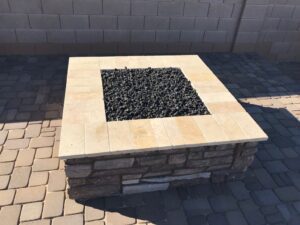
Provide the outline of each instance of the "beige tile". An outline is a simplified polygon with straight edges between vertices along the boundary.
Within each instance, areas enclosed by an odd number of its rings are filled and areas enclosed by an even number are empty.
[[[110,151],[112,152],[117,151],[132,150],[133,146],[134,146],[134,142],[131,131],[129,126],[128,121],[114,121],[106,123],[108,124],[109,141],[110,145]]]

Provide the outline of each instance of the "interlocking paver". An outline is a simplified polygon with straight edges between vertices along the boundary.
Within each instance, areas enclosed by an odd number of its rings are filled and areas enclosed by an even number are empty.
[[[6,149],[24,149],[28,147],[29,145],[29,143],[30,139],[16,139],[14,140],[7,140],[4,145]]]
[[[8,185],[10,177],[9,175],[2,175],[4,176],[0,176],[0,190],[6,189]]]
[[[42,213],[43,203],[41,202],[34,202],[36,203],[32,203],[24,204],[22,207],[21,215],[20,217],[20,221],[25,221],[36,220],[40,218]]]
[[[15,161],[15,158],[16,160],[18,154],[18,150],[3,150],[0,155],[0,162],[6,162]]]
[[[41,124],[30,124],[26,129],[25,137],[28,138],[34,138],[39,136],[41,131]]]
[[[16,195],[15,198],[14,203],[25,203],[41,201],[44,199],[45,195],[45,187],[43,186],[39,186],[35,187],[30,187],[17,189]]]
[[[53,146],[54,142],[54,138],[52,137],[39,137],[35,138],[32,138],[30,143],[30,147],[33,148],[49,147]]]
[[[33,161],[35,153],[35,149],[24,149],[19,151],[17,159],[15,163],[15,167],[24,166],[31,166],[33,163]]]
[[[47,147],[45,148],[38,148],[36,151],[35,159],[36,158],[51,158],[52,154],[52,149],[51,147]]]
[[[69,215],[73,214],[82,213],[84,209],[84,205],[81,204],[76,202],[75,200],[71,199],[67,199],[65,200],[64,209],[64,215]]]
[[[45,218],[56,217],[62,215],[63,211],[64,199],[64,192],[49,192],[51,193],[47,193],[45,200],[42,217]]]
[[[21,205],[13,205],[11,206],[6,206],[2,208],[1,207],[0,216],[0,220],[1,222],[5,222],[5,225],[18,225],[18,222],[21,209]]]
[[[85,224],[83,222],[83,215],[79,214],[75,215],[70,215],[61,217],[57,217],[52,220],[52,225],[64,225],[68,224],[77,225],[81,225]]]
[[[51,158],[47,159],[35,159],[33,164],[32,169],[34,171],[48,171],[58,169],[59,163],[59,159],[57,158]]]
[[[55,191],[60,191],[65,190],[66,184],[66,176],[64,170],[54,170],[49,172],[50,176],[49,177],[48,187],[48,191],[52,192]]]
[[[16,167],[13,171],[13,172],[10,179],[9,188],[19,188],[26,187],[29,181],[30,174],[31,170],[31,167]]]
[[[59,225],[63,224],[82,225],[109,225],[113,224],[132,223],[147,225],[156,224],[184,224],[188,221],[188,225],[215,224],[263,225],[268,224],[297,224],[300,219],[300,202],[299,198],[300,182],[300,151],[299,110],[300,106],[299,83],[300,64],[283,63],[275,64],[251,55],[215,54],[206,54],[203,58],[210,68],[241,102],[247,110],[270,137],[269,141],[259,145],[255,160],[244,179],[221,185],[204,184],[162,192],[96,199],[85,203],[80,203],[67,198],[65,193],[59,208],[63,207],[63,216],[47,219],[38,218],[39,206],[44,204],[45,197],[54,193],[64,192],[66,185],[63,181],[64,162],[57,159],[59,149],[59,145],[67,63],[67,57],[0,57],[0,86],[5,84],[5,88],[0,88],[0,161],[0,190],[6,192],[5,197],[0,199],[10,205],[2,207],[0,213],[0,221],[6,221],[22,225]],[[35,189],[22,188],[10,189],[9,185],[17,168],[32,167],[28,186]],[[219,196],[229,196],[229,201],[220,200]],[[26,215],[34,220],[22,221]],[[57,117],[48,121],[46,115]],[[18,150],[17,158],[14,157]],[[27,147],[33,145],[33,149]]]
[[[45,172],[32,172],[30,176],[29,182],[29,186],[36,186],[45,185],[48,181],[48,172],[44,171]]]
[[[0,193],[0,206],[3,206],[12,204],[15,194],[15,190],[1,190]]]

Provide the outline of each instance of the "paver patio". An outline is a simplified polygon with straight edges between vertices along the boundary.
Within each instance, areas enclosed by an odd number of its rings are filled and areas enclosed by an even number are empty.
[[[55,225],[68,224],[77,225],[168,224],[173,225],[228,224],[232,225],[289,224],[298,225],[300,221],[300,63],[272,63],[252,55],[208,54],[201,57],[230,90],[263,129],[269,137],[269,141],[260,144],[255,160],[244,179],[223,184],[207,184],[175,189],[169,191],[96,199],[83,203],[77,203],[67,197],[63,161],[58,161],[58,152],[67,63],[67,57],[0,57],[0,209],[0,224],[9,225]]]

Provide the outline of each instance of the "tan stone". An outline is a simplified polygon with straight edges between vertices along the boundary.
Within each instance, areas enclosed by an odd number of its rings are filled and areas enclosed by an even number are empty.
[[[45,133],[41,133],[41,137],[54,137],[55,136],[55,132],[43,132]]]
[[[48,171],[58,169],[59,163],[59,159],[57,158],[51,158],[47,159],[35,159],[33,165],[32,170],[35,171]]]
[[[20,150],[15,164],[15,167],[26,166],[31,166],[33,162],[35,153],[35,149],[22,149],[24,150]]]
[[[39,137],[31,139],[30,146],[32,148],[34,148],[49,147],[53,146],[54,142],[54,138],[52,137]]]
[[[38,137],[39,136],[41,131],[41,126],[43,125],[39,124],[31,124],[33,125],[28,125],[28,127],[26,129],[25,137],[32,138]]]
[[[48,181],[48,172],[32,172],[29,180],[29,186],[34,186],[45,185]]]
[[[8,135],[8,139],[20,139],[24,137],[24,133],[25,133],[24,129],[17,129],[15,130],[10,130]]]
[[[35,158],[51,158],[52,154],[52,147],[47,147],[43,148],[38,148],[36,151],[36,153]]]
[[[107,224],[112,225],[116,225],[125,224],[129,225],[131,224],[135,224],[136,221],[135,218],[132,218],[128,216],[120,214],[119,212],[107,212],[106,218],[107,220]]]
[[[53,149],[52,157],[58,157],[59,149],[59,144],[60,142],[59,141],[55,141]]]
[[[83,225],[83,215],[81,214],[78,214],[74,215],[70,215],[61,217],[57,217],[52,220],[52,225],[70,225],[68,224],[73,225]]]
[[[15,194],[15,190],[11,189],[12,190],[4,190],[0,191],[0,206],[3,206],[12,204]]]
[[[3,225],[18,225],[18,221],[19,219],[21,209],[21,205],[11,205],[13,206],[8,206],[1,208],[0,215],[0,219],[2,225],[3,222]]]
[[[18,129],[22,129],[26,128],[27,124],[27,122],[16,122],[14,123],[6,123],[4,127],[5,130]]]
[[[11,174],[11,173],[13,169],[14,163],[12,162],[2,162],[4,163],[0,163],[0,175],[6,175]]]
[[[3,150],[0,155],[0,162],[6,162],[15,161],[16,158],[18,153],[18,150]]]
[[[48,186],[48,191],[50,192],[57,191],[61,191],[65,190],[66,184],[66,176],[64,170],[53,170],[55,171],[50,171],[49,181]]]
[[[97,221],[86,222],[85,225],[105,225],[105,223],[106,222],[102,221],[97,220]]]
[[[105,215],[103,210],[96,208],[91,207],[89,206],[85,206],[84,215],[85,221],[87,221],[100,220],[104,218],[104,214]]]
[[[7,140],[4,146],[5,146],[5,149],[24,149],[28,147],[29,145],[29,141],[31,140],[27,139],[15,139],[13,140]]]
[[[48,120],[44,120],[42,124],[42,128],[44,128],[49,127],[50,123],[50,121]]]
[[[50,225],[51,220],[49,219],[41,219],[43,220],[38,220],[26,222],[21,222],[20,225]]]
[[[69,215],[73,214],[82,213],[84,209],[84,205],[81,204],[76,202],[75,200],[71,199],[67,199],[65,200],[64,209],[64,215]]]
[[[5,176],[0,176],[0,190],[6,189],[8,185],[10,177],[9,175],[3,175]]]
[[[13,173],[12,173],[9,185],[9,188],[19,188],[26,187],[29,181],[30,174],[31,170],[31,167],[16,167],[13,171]]]
[[[3,131],[0,131],[0,145],[3,145],[7,137],[8,133],[9,132],[5,130],[1,130]]]
[[[47,128],[42,128],[41,132],[53,132],[57,129],[54,127],[45,127]]]
[[[17,193],[16,194],[14,203],[25,203],[41,201],[44,199],[45,195],[45,187],[43,186],[39,186],[35,187],[30,187],[17,189]]]
[[[43,203],[41,202],[34,202],[36,203],[32,203],[24,204],[22,207],[21,215],[20,217],[20,221],[25,221],[36,220],[40,218],[41,216],[43,205]]]
[[[57,120],[51,120],[50,125],[50,127],[61,127],[61,119]]]
[[[49,192],[51,193],[47,193],[44,204],[43,213],[42,217],[45,218],[55,217],[58,216],[62,215],[63,211],[64,199],[64,192]]]

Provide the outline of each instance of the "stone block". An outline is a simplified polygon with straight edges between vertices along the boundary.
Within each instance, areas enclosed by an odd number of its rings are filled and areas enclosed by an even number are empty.
[[[29,145],[29,143],[30,139],[16,139],[14,140],[8,140],[6,141],[4,147],[5,145],[5,149],[24,149],[28,147]]]
[[[225,31],[206,31],[204,37],[204,41],[206,42],[221,43],[226,42],[227,34],[227,32]]]
[[[167,190],[169,186],[169,183],[160,183],[156,184],[142,184],[136,185],[124,186],[123,189],[123,193],[125,194],[129,194],[140,193],[149,192],[158,191]]]
[[[181,31],[180,40],[180,41],[185,42],[201,42],[203,40],[204,32],[202,31],[196,31],[192,30],[188,31],[187,30],[185,31]]]
[[[11,174],[12,170],[13,170],[14,164],[13,162],[3,162],[1,163],[0,164],[0,175],[6,175]]]
[[[185,2],[184,9],[184,16],[189,16],[206,17],[208,15],[209,3],[205,3],[191,2]]]
[[[75,32],[72,30],[49,30],[51,31],[47,31],[47,38],[49,43],[75,43]],[[48,141],[49,140],[52,138],[48,137]],[[39,137],[42,138],[47,138],[45,137]],[[38,146],[41,147],[43,146]]]
[[[233,149],[231,150],[225,150],[217,151],[213,151],[207,150],[209,151],[204,152],[204,158],[220,157],[224,156],[233,155],[234,151]]]
[[[293,14],[295,7],[296,6],[290,5],[274,5],[272,10],[271,17],[280,18],[291,18]]]
[[[38,137],[36,138],[32,138],[30,143],[30,147],[35,148],[45,147],[49,147],[53,146],[54,142],[54,138],[52,137]]]
[[[70,188],[68,191],[70,198],[79,199],[88,199],[98,197],[102,197],[115,195],[120,194],[120,186],[116,185],[104,185],[100,186],[96,185],[85,185],[80,187]]]
[[[32,165],[35,153],[35,149],[24,149],[19,151],[17,159],[15,163],[15,167],[26,166],[30,166]]]
[[[0,193],[0,204],[1,208],[3,206],[12,204],[14,199],[15,194],[15,190],[11,189],[13,190],[1,190]]]
[[[208,16],[211,17],[215,18],[216,17],[226,18],[230,18],[232,14],[233,10],[234,4],[230,4],[216,3],[211,3],[209,9],[209,11]]]
[[[1,154],[0,155],[0,162],[6,162],[15,161],[16,158],[18,153],[18,150],[2,150]]]
[[[14,129],[16,130],[11,130],[10,129],[9,134],[7,138],[8,139],[20,139],[24,137],[24,133],[25,133],[24,129]]]
[[[130,1],[128,0],[103,0],[103,14],[106,15],[117,15],[115,16],[124,15],[130,15]]]
[[[104,33],[104,42],[129,42],[130,38],[130,32],[127,30],[105,30]]]
[[[57,158],[50,158],[48,159],[35,159],[32,167],[32,171],[48,171],[58,169],[59,163],[59,159]]]
[[[90,175],[92,171],[92,169],[91,165],[67,165],[65,168],[65,170],[67,177],[72,178],[79,178],[86,177]]]
[[[35,14],[31,15],[29,15],[29,19],[31,27],[34,29],[53,29],[60,28],[60,23],[59,16],[57,15]]]
[[[41,13],[42,11],[41,1],[39,0],[9,0],[11,11],[11,12],[16,13]]]
[[[297,31],[297,28],[299,24],[299,20],[283,19],[281,19],[278,27],[278,30],[289,31]]]
[[[88,29],[89,27],[89,19],[87,15],[62,15],[60,16],[61,24],[61,28],[64,29]]]
[[[156,41],[159,42],[178,42],[180,37],[180,31],[176,31],[174,30],[172,31],[168,30],[160,30],[162,31],[157,31],[156,34]]]
[[[9,181],[10,177],[9,175],[3,175],[5,176],[0,176],[0,190],[3,190],[7,188],[8,186]]]
[[[170,1],[166,2],[159,2],[158,9],[158,15],[165,16],[182,16],[183,14],[183,12],[184,2],[176,1]]]
[[[132,167],[134,162],[134,158],[120,158],[120,159],[102,160],[96,161],[94,164],[94,169],[97,170],[104,170],[113,169],[128,168]]]
[[[76,33],[76,39],[77,43],[98,43],[103,41],[103,31],[96,30],[92,30],[88,29],[90,30],[77,30]]]
[[[207,18],[203,17],[205,18],[196,18],[195,25],[195,29],[204,30],[217,30],[218,23],[219,19],[215,18]]]
[[[46,31],[42,30],[37,30],[29,29],[31,30],[25,29],[17,29],[16,32],[17,37],[18,41],[18,42],[23,43],[45,43],[47,42],[46,35]]]
[[[166,163],[167,157],[166,155],[159,155],[155,156],[149,156],[137,158],[137,161],[139,165],[144,166],[145,166],[162,165]]]
[[[58,0],[42,0],[42,2],[43,12],[46,14],[73,14],[73,9],[72,0],[66,0],[62,1]]]
[[[1,14],[0,17],[0,22],[1,20],[0,27],[1,28],[29,28],[29,23],[28,16],[24,14]]]
[[[74,14],[87,15],[91,15],[100,14],[102,11],[102,0],[73,0],[73,2]]]
[[[29,180],[29,184],[30,188],[32,186],[36,186],[45,185],[48,181],[48,172],[32,172]]]
[[[46,189],[50,192],[58,191],[62,191],[65,190],[66,184],[66,178],[65,171],[63,170],[53,170],[55,171],[50,171],[49,176],[48,189]]]
[[[232,31],[232,33],[235,29],[237,25],[237,21],[238,22],[235,18],[220,18],[220,20],[218,26],[218,30],[225,31]]]
[[[89,206],[85,206],[84,214],[85,220],[86,221],[91,221],[104,219],[104,217],[105,215],[103,210],[96,208],[91,207]]]
[[[131,41],[134,42],[154,42],[155,40],[155,31],[147,30],[135,30],[131,32]]]
[[[300,17],[300,6],[296,6],[293,14],[293,18],[299,19]]]
[[[137,0],[133,0],[131,4],[131,14],[134,15],[141,15],[145,16],[150,15],[157,15],[158,7],[158,2],[156,1],[149,1]]]
[[[195,19],[192,17],[172,17],[170,21],[170,29],[173,30],[189,30],[194,29],[194,27]]]
[[[16,36],[15,30],[13,29],[1,29],[0,32],[0,42],[3,43],[13,43],[17,41]],[[0,133],[0,144],[1,142],[2,141],[3,141],[1,138],[1,130]]]
[[[238,209],[237,203],[235,199],[232,196],[228,195],[218,195],[211,197],[209,200],[212,207],[216,212],[224,212],[232,210]]]
[[[145,19],[145,29],[150,30],[165,30],[169,28],[170,21],[169,17],[157,16],[146,16]]]
[[[65,199],[64,208],[64,215],[68,215],[82,213],[84,209],[84,205],[81,204],[76,202],[75,200],[71,199]]]
[[[175,155],[170,155],[168,159],[168,163],[171,164],[181,164],[185,162],[187,157],[186,156],[185,154],[173,154]]]
[[[144,23],[144,17],[142,16],[119,16],[118,19],[118,28],[121,29],[127,30],[127,29],[131,30],[132,29],[143,29]]]
[[[264,18],[266,14],[268,9],[268,5],[253,5],[247,4],[245,7],[243,15],[243,18],[247,18],[262,19]]]
[[[91,28],[96,29],[107,29],[112,30],[117,28],[117,17],[115,16],[103,16],[93,15],[91,16],[90,17],[90,24]]]
[[[8,131],[4,130],[0,131],[0,145],[3,145],[5,142],[8,135]]]

